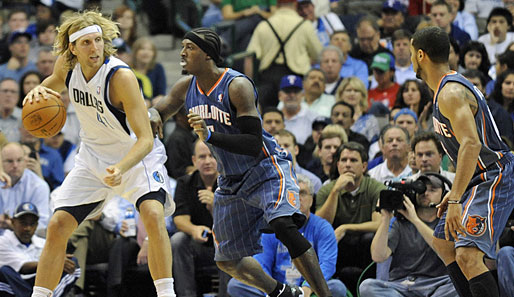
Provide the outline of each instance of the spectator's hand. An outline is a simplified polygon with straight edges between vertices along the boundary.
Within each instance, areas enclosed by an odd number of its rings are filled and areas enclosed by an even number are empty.
[[[127,232],[129,228],[128,224],[126,220],[123,220],[121,223],[120,229],[119,232],[122,237],[127,237],[126,235],[126,231]]]
[[[8,214],[0,214],[0,228],[2,229],[6,229],[13,230],[12,222]]]
[[[380,209],[380,213],[383,218],[388,220],[388,221],[393,217],[393,213],[391,211],[384,209]]]
[[[65,258],[63,272],[69,274],[73,274],[75,270],[75,262],[71,260],[71,257],[74,255],[67,254]]]
[[[8,60],[7,65],[7,69],[14,70],[16,70],[20,68],[21,66],[21,64],[19,60],[13,57],[12,57]]]
[[[108,167],[107,166],[106,170],[108,174],[105,178],[104,176],[104,181],[107,185],[112,187],[117,186],[121,184],[122,174],[119,168],[114,165],[112,165]]]
[[[194,240],[201,243],[209,241],[208,240],[208,236],[202,237],[202,235],[206,230],[209,234],[212,233],[212,232],[209,227],[205,226],[198,225],[194,227],[191,234],[191,235],[193,239]]]
[[[35,173],[39,176],[44,179],[43,177],[42,168],[40,163],[38,159],[27,157],[26,161],[27,167],[27,168]],[[38,157],[38,153],[36,153],[37,155]]]
[[[403,203],[406,209],[405,210],[401,209],[400,209],[397,211],[401,214],[408,220],[412,223],[413,221],[414,220],[418,218],[416,211],[416,210],[413,204],[410,200],[405,194]]]
[[[337,242],[339,242],[345,235],[347,230],[346,229],[346,225],[342,224],[344,225],[341,225],[335,229],[335,234]]]
[[[27,93],[27,94],[23,100],[22,106],[23,105],[27,104],[32,104],[34,100],[38,103],[41,98],[48,100],[48,94],[52,94],[58,98],[62,98],[61,97],[60,93],[53,90],[49,88],[39,85]]]
[[[512,226],[510,227],[513,232],[514,230],[514,226]]]
[[[345,189],[348,186],[353,186],[355,183],[355,174],[350,172],[346,172],[346,173],[341,174],[336,181],[334,187],[337,191],[341,191]]]
[[[136,263],[137,261],[137,265],[144,265],[148,263],[148,240],[145,239],[142,244],[139,252],[138,253]]]
[[[163,132],[163,123],[160,115],[156,109],[152,108],[151,107],[148,111],[150,114],[150,122],[152,130],[154,135],[159,137],[161,139],[164,137]]]
[[[187,116],[189,125],[193,128],[195,133],[197,134],[202,141],[205,141],[208,135],[208,129],[204,120],[198,114],[194,113],[189,113]]]
[[[0,171],[0,181],[4,183],[4,187],[3,185],[2,188],[8,188],[12,186],[11,181],[11,179],[9,175],[3,171]]]
[[[314,292],[311,290],[312,289],[306,286],[304,286],[300,288],[304,291],[304,295],[303,296],[307,297],[312,296],[310,295]]]
[[[212,190],[212,187],[207,187],[207,189],[199,190],[198,193],[198,197],[200,202],[204,204],[209,211],[212,212],[214,199],[214,194]]]
[[[244,10],[243,9],[243,13],[244,17],[247,17],[260,12],[260,9],[258,5],[255,5],[251,7]]]

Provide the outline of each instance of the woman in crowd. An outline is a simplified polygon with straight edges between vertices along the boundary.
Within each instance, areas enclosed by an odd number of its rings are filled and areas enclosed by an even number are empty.
[[[156,62],[157,54],[157,50],[155,44],[150,38],[142,37],[135,41],[132,47],[132,61],[131,65],[143,91],[143,94],[146,99],[150,101],[150,105],[166,94],[166,77],[164,69],[161,64]]]
[[[119,23],[120,34],[120,38],[121,38],[131,47],[137,38],[137,21],[135,12],[127,6],[123,5],[119,5],[113,13],[113,20]]]
[[[430,113],[431,115],[431,101],[432,95],[425,83],[416,79],[405,80],[405,82],[398,91],[396,101],[390,118],[394,118],[394,112],[403,108],[408,108],[415,112],[418,117],[418,125],[422,130],[426,130],[432,128]]]
[[[368,140],[371,143],[377,140],[380,130],[378,121],[374,115],[366,113],[368,109],[367,90],[365,86],[359,78],[355,77],[348,77],[343,80],[336,91],[336,101],[343,101],[354,107],[354,123],[351,128],[352,131],[365,135]]]
[[[491,65],[485,46],[481,42],[475,41],[470,41],[461,48],[460,52],[460,56],[459,61],[460,67],[459,72],[462,73],[466,70],[478,70],[482,72],[485,76],[485,77],[489,79],[488,73],[490,69]]]
[[[509,112],[510,116],[514,119],[514,70],[509,69],[505,71],[497,78],[495,86],[493,91],[490,96],[490,99],[494,100],[502,106],[505,110]]]
[[[18,105],[18,107],[22,108],[23,97],[24,98],[28,92],[41,83],[42,79],[42,77],[40,73],[36,71],[29,71],[22,76],[19,83],[20,89]]]

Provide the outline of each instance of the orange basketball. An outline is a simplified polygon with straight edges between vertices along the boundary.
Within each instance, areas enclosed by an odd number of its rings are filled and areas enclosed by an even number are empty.
[[[56,135],[63,127],[66,121],[66,110],[62,101],[57,97],[51,94],[48,94],[48,100],[41,98],[38,103],[35,100],[31,103],[26,103],[22,109],[22,121],[25,128],[30,134],[39,138],[47,138]]]

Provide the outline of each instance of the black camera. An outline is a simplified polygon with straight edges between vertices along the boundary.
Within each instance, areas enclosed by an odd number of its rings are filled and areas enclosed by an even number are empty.
[[[404,195],[408,197],[416,208],[416,195],[424,193],[426,190],[426,185],[420,180],[416,180],[414,181],[410,180],[404,179],[400,181],[387,181],[384,183],[389,189],[380,191],[380,196],[379,205],[376,211],[380,211],[380,209],[385,209],[392,212],[401,209],[405,209],[403,202],[404,198],[403,197]]]

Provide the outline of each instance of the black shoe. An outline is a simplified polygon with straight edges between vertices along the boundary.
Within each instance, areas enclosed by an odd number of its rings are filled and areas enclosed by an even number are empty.
[[[285,288],[284,292],[280,295],[278,296],[291,297],[305,297],[304,292],[302,288],[297,286],[291,285],[286,285]]]

